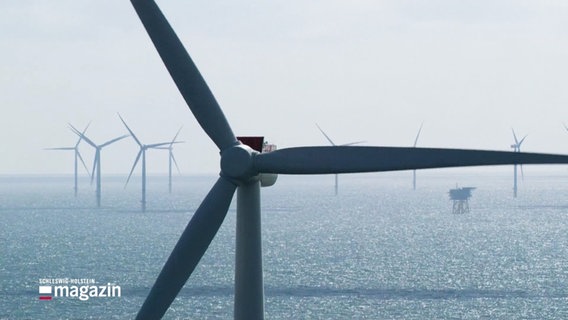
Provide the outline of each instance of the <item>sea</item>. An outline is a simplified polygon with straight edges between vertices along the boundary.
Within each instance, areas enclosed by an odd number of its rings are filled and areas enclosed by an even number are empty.
[[[526,166],[524,179],[519,178],[518,198],[513,199],[513,168],[485,171],[479,168],[417,171],[417,190],[412,190],[412,172],[339,175],[339,195],[334,195],[334,175],[308,176],[280,176],[275,186],[262,189],[262,218],[265,314],[268,319],[568,319],[568,171],[564,166],[543,172],[533,172]],[[168,192],[166,176],[148,176],[147,211],[142,212],[140,205],[140,178],[134,177],[125,189],[123,176],[103,177],[102,207],[96,208],[94,189],[85,176],[80,178],[78,196],[73,195],[73,176],[2,175],[0,181],[0,319],[133,319],[177,240],[196,209],[217,178],[213,175],[174,176],[172,194]],[[233,199],[227,218],[191,277],[163,319],[231,319],[233,315],[236,199]],[[97,286],[120,286],[120,296],[87,298],[51,296],[51,300],[40,300],[39,287],[54,283],[88,283]],[[470,213],[453,214],[447,191],[457,186],[476,187],[469,202]]]

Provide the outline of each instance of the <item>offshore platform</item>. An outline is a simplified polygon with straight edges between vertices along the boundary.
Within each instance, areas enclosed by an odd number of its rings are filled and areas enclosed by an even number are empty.
[[[450,189],[449,194],[450,199],[453,203],[453,207],[452,212],[454,214],[462,214],[470,212],[469,201],[472,195],[472,190],[477,189],[474,187],[466,187],[458,188],[457,185],[455,189]]]

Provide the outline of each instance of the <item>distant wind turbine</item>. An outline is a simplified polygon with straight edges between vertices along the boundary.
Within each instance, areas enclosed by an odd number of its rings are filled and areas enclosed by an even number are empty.
[[[70,128],[80,137],[84,140],[95,149],[95,156],[93,164],[93,168],[91,176],[91,184],[96,174],[96,196],[97,206],[100,207],[101,201],[101,164],[100,155],[102,148],[103,148],[111,144],[127,137],[129,135],[124,135],[110,140],[100,145],[95,144],[93,141],[88,138],[74,127],[69,123]]]
[[[142,198],[141,203],[142,207],[142,211],[146,211],[146,150],[148,149],[155,148],[166,145],[170,144],[170,142],[157,143],[153,144],[142,144],[133,132],[128,126],[124,120],[119,114],[118,116],[127,129],[131,136],[139,146],[140,150],[137,155],[136,159],[132,167],[129,175],[126,182],[125,189],[127,185],[138,162],[142,157]]]
[[[514,130],[512,129],[513,136],[515,141],[515,143],[511,145],[511,149],[512,147],[514,152],[520,152],[520,149],[522,144],[527,136],[526,134],[520,141],[518,140]],[[514,198],[516,198],[518,189],[517,186],[517,164],[514,164],[514,189],[513,187],[514,193]],[[524,174],[522,164],[521,165],[521,174],[524,179]]]
[[[416,136],[413,147],[416,148],[419,137],[423,126],[423,123],[421,123],[421,125]],[[416,170],[413,170],[413,190],[416,190]]]
[[[80,136],[76,143],[73,147],[68,147],[48,148],[44,149],[47,150],[73,150],[74,152],[74,193],[75,197],[77,196],[78,192],[78,160],[80,160],[90,177],[90,173],[79,151],[78,147],[82,139]],[[85,133],[88,128],[90,124],[90,122],[85,128],[82,133],[83,134]]]
[[[324,136],[332,146],[337,146],[329,137],[321,128],[316,122],[316,125],[319,130]],[[335,195],[338,195],[338,174],[335,174]],[[362,143],[365,141],[356,141],[358,142],[354,142],[338,145],[341,146],[350,146],[356,144]]]
[[[169,161],[169,170],[168,172],[169,178],[168,184],[169,190],[170,195],[172,191],[172,161],[175,166],[179,174],[181,172],[178,165],[173,153],[173,144],[178,143],[183,143],[183,141],[176,141],[177,138],[182,128],[180,128],[172,140],[167,147],[158,147],[155,149],[162,149],[169,150],[169,157],[168,155]]]

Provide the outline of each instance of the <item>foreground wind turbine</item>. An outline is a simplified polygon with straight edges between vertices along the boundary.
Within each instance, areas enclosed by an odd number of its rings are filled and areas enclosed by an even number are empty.
[[[522,144],[527,136],[526,134],[520,141],[518,140],[514,130],[512,129],[513,136],[515,141],[515,143],[511,145],[511,148],[513,148],[513,152],[520,152],[520,149]],[[518,192],[517,183],[517,164],[515,164],[514,167],[514,184],[513,188],[514,194],[514,198],[517,198],[517,190]],[[523,168],[521,164],[521,174],[524,178]]]
[[[142,211],[146,211],[146,150],[148,149],[155,148],[166,145],[170,144],[170,142],[157,143],[153,144],[142,144],[133,132],[128,126],[124,120],[119,114],[118,116],[130,134],[130,135],[140,147],[140,151],[138,153],[129,175],[126,182],[125,189],[139,160],[142,158],[142,198],[141,203],[142,207]]]
[[[153,0],[130,0],[179,90],[199,124],[220,150],[220,176],[192,217],[164,266],[138,314],[136,319],[158,319],[162,317],[192,273],[218,231],[226,215],[235,192],[237,192],[234,318],[239,319],[264,319],[264,301],[260,209],[260,182],[265,174],[329,174],[405,170],[447,167],[527,163],[568,163],[568,156],[560,155],[453,149],[343,146],[286,148],[266,153],[260,153],[239,142],[206,83],[180,41]]]
[[[176,141],[177,137],[179,134],[182,128],[180,128],[170,143],[168,147],[157,147],[157,149],[165,149],[169,151],[169,165],[168,178],[169,176],[168,185],[170,195],[172,192],[172,161],[175,166],[179,174],[181,172],[178,165],[173,153],[173,144],[178,143],[183,143],[183,141]]]
[[[110,140],[100,145],[95,144],[93,141],[88,138],[74,127],[69,123],[70,128],[81,138],[84,140],[95,149],[95,155],[91,177],[91,184],[96,174],[96,196],[97,206],[100,207],[101,201],[101,164],[100,155],[102,148],[103,148],[111,144],[124,138],[128,137],[128,135],[124,135]]]
[[[421,125],[416,136],[413,147],[416,148],[419,137],[423,126],[423,123],[421,123]],[[413,170],[413,190],[416,190],[416,170]]]
[[[316,122],[316,125],[319,130],[324,136],[332,146],[337,146],[329,137],[321,128]],[[335,195],[338,195],[338,174],[335,174]],[[363,141],[356,141],[358,142],[353,142],[340,145],[341,146],[350,146],[356,144],[363,143]]]
[[[74,193],[75,197],[77,197],[78,191],[78,160],[80,160],[87,173],[90,175],[90,173],[79,151],[78,147],[82,139],[80,136],[76,143],[73,147],[68,147],[48,148],[44,149],[47,150],[73,150],[74,152]],[[90,124],[90,122],[85,128],[82,133],[83,134],[85,133],[88,128]]]

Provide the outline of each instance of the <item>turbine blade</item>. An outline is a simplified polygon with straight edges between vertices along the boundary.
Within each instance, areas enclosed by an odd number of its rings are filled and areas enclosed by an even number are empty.
[[[130,135],[124,135],[119,137],[118,137],[108,141],[104,143],[99,147],[102,148],[111,144],[125,138],[129,136]]]
[[[82,132],[82,135],[84,135],[91,123],[92,122],[89,122]],[[82,139],[81,135],[75,145],[75,148],[76,146],[77,148],[80,143]]]
[[[89,171],[87,166],[86,165],[86,164],[83,159],[79,151],[77,149],[77,155],[83,165],[83,166],[88,174],[90,175],[91,173]]]
[[[526,138],[528,135],[525,135],[520,141],[518,144],[519,152],[520,150],[520,148],[523,142]]]
[[[357,142],[352,142],[339,145],[340,146],[350,146],[362,143],[364,143],[367,141],[355,141]]]
[[[98,160],[99,162],[98,155],[98,150],[95,154],[91,176],[91,180],[90,184],[92,185],[94,181],[96,167]]]
[[[155,2],[151,0],[130,0],[134,7],[148,34],[181,94],[200,125],[221,151],[235,145],[239,144],[221,109],[205,81],[181,42]]]
[[[519,143],[516,135],[514,129],[511,129],[514,137],[515,143],[518,147]]]
[[[171,143],[174,143],[176,140],[180,132],[183,127],[184,126],[180,127],[174,137],[171,141]]]
[[[422,122],[417,134],[414,142],[413,147],[416,147],[421,131],[423,126],[423,122]]]
[[[164,142],[162,143],[157,143],[146,145],[144,146],[147,148],[156,148],[167,145],[170,145],[174,143],[178,143],[176,142]]]
[[[524,173],[523,166],[521,163],[520,168],[522,181],[524,181]]]
[[[563,125],[566,130],[567,132],[568,130],[568,126],[567,125],[563,123]]]
[[[57,148],[44,148],[44,150],[75,150],[75,147],[59,147]]]
[[[77,130],[74,126],[69,123],[70,129],[81,138],[87,142],[89,144],[95,148],[97,148],[97,146],[94,142],[87,138],[84,134]]]
[[[255,170],[260,173],[301,174],[322,174],[390,171],[465,166],[517,164],[561,164],[568,163],[568,155],[561,155],[477,150],[391,147],[369,147],[357,146],[345,147],[338,146],[334,147],[303,147],[282,149],[267,153],[257,154],[254,159]]]
[[[175,166],[177,169],[179,174],[181,174],[181,172],[178,165],[176,160],[173,154],[174,153],[170,153],[172,159],[174,164],[175,164]]]
[[[321,128],[316,122],[316,125],[319,130],[330,143],[332,146],[336,146],[335,144],[329,137]]]
[[[160,319],[164,314],[192,273],[218,231],[226,215],[236,188],[234,184],[221,176],[196,211],[174,248],[139,312],[136,319]]]
[[[127,129],[130,134],[139,146],[142,147],[142,145],[138,138],[136,136],[133,132],[128,126],[122,117],[117,113],[120,119]]]
[[[127,185],[136,166],[142,154],[143,150],[144,149],[140,149],[139,153],[138,153],[134,163],[129,174],[126,182],[124,187],[125,189]]]

